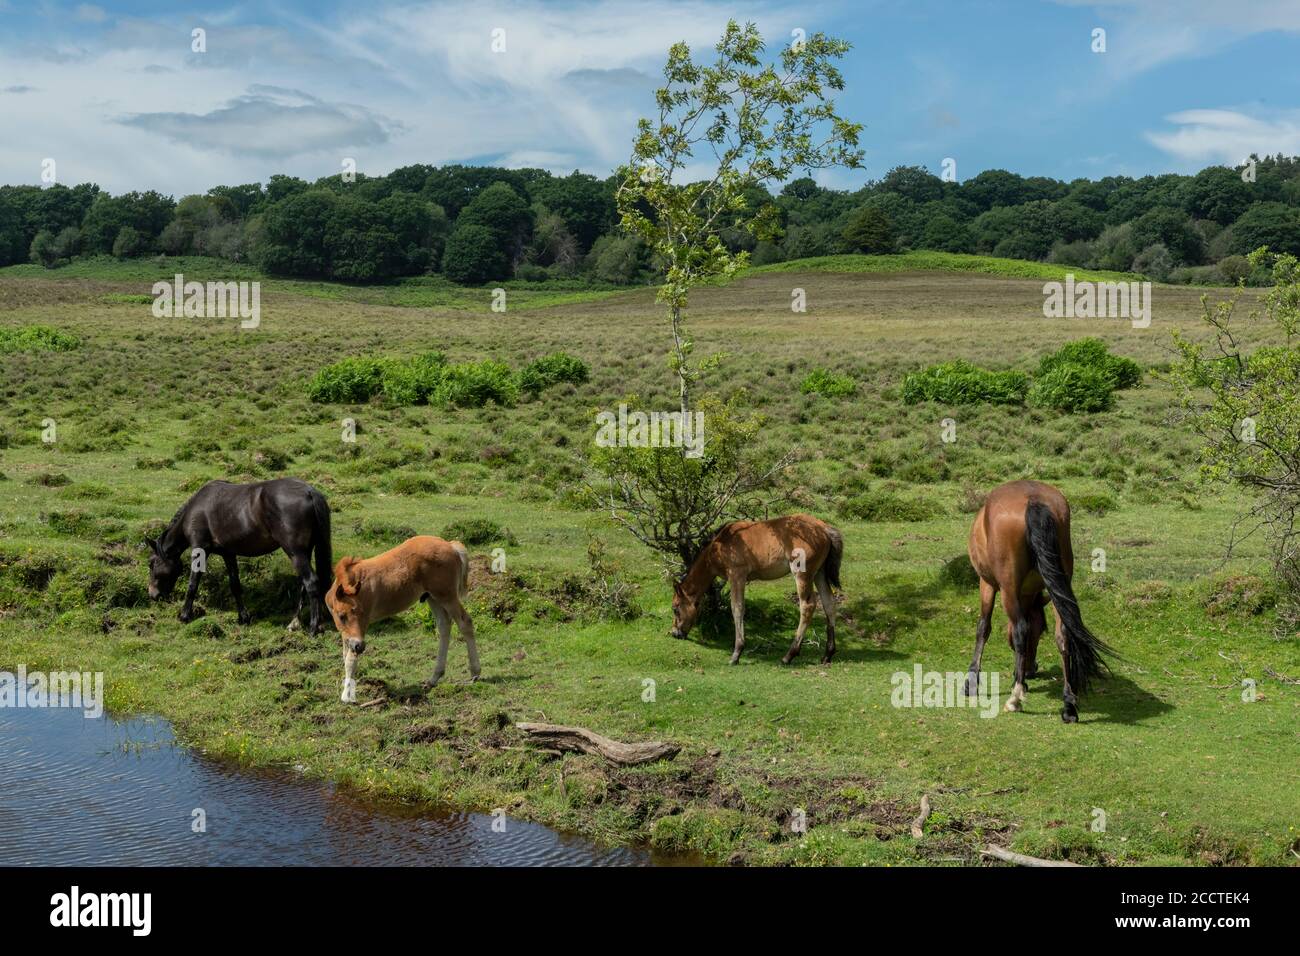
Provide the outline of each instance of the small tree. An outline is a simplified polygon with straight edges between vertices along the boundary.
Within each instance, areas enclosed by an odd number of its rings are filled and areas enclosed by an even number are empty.
[[[1248,354],[1241,343],[1242,325],[1233,318],[1245,284],[1240,281],[1233,297],[1211,304],[1208,294],[1202,296],[1203,319],[1215,333],[1212,346],[1175,336],[1182,360],[1174,369],[1185,407],[1191,411],[1193,424],[1202,440],[1202,478],[1237,485],[1254,493],[1249,518],[1251,530],[1263,529],[1269,537],[1275,567],[1284,590],[1283,623],[1293,631],[1300,623],[1300,413],[1300,263],[1290,254],[1273,255],[1262,247],[1248,257],[1252,267],[1271,268],[1273,287],[1262,299],[1262,310],[1250,312],[1250,329],[1255,332],[1266,319],[1280,331],[1283,344],[1258,347]]]
[[[872,205],[865,205],[852,215],[842,233],[843,240],[853,251],[876,255],[894,252],[895,239],[892,224],[884,210]]]
[[[623,228],[643,241],[666,272],[657,299],[667,306],[672,342],[670,357],[682,421],[692,420],[692,389],[711,363],[692,363],[692,342],[683,318],[691,289],[708,278],[733,276],[748,261],[746,251],[731,252],[720,234],[725,229],[743,229],[756,238],[775,238],[780,217],[773,204],[751,209],[744,198],[790,178],[794,170],[860,165],[862,154],[856,147],[861,127],[839,117],[827,93],[843,89],[843,80],[832,63],[850,49],[848,43],[818,33],[782,50],[777,63],[763,63],[764,43],[756,26],[729,21],[710,64],[697,64],[685,43],[673,44],[664,69],[665,85],[656,92],[657,120],[641,119],[630,163],[620,170],[616,201]],[[756,422],[744,422],[734,407],[710,399],[701,405],[708,423],[702,454],[693,457],[686,447],[621,448],[592,457],[606,481],[610,512],[640,539],[685,571],[716,524],[760,507],[755,495],[770,484],[791,456],[763,464],[755,451]],[[689,166],[707,157],[713,171],[695,182],[681,182]]]
[[[57,254],[55,236],[48,230],[41,230],[34,237],[30,247],[30,261],[41,265],[47,268],[53,268],[58,264],[59,258]]]
[[[657,299],[669,307],[674,345],[673,368],[678,376],[681,412],[688,412],[690,388],[699,372],[690,365],[691,342],[682,318],[691,288],[708,278],[733,275],[748,262],[747,252],[729,253],[718,232],[728,219],[762,239],[775,235],[778,213],[775,205],[746,211],[744,191],[788,179],[795,169],[813,170],[838,165],[859,168],[863,153],[856,147],[862,127],[838,117],[826,91],[843,89],[843,79],[833,64],[851,45],[819,33],[782,50],[779,67],[761,64],[764,42],[755,24],[741,26],[732,20],[716,46],[717,57],[713,65],[696,65],[685,42],[672,45],[663,73],[667,84],[656,92],[659,120],[640,119],[630,167],[621,169],[617,205],[623,227],[641,236],[667,266]],[[717,162],[711,178],[683,185],[678,181],[698,149],[708,149]]]

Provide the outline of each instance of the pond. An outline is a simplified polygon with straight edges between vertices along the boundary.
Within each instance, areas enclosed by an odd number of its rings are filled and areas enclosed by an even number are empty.
[[[176,743],[169,724],[160,718],[86,719],[80,710],[5,708],[0,709],[0,865],[378,865],[643,866],[675,862],[641,849],[608,848],[531,823],[503,818],[480,814],[430,811],[362,802],[331,785],[290,772],[249,773],[206,758]],[[203,820],[204,832],[195,832],[195,820]]]

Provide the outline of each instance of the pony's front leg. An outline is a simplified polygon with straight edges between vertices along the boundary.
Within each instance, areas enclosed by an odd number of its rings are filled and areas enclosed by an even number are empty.
[[[357,657],[356,653],[349,649],[345,649],[344,656],[344,677],[341,698],[342,703],[357,703],[355,672]]]
[[[730,661],[733,665],[737,663],[745,646],[744,631],[744,594],[745,582],[741,580],[733,580],[729,582],[730,596],[734,627],[734,648]]]
[[[191,570],[186,596],[181,610],[178,616],[181,623],[187,623],[194,619],[193,606],[201,578],[201,572],[197,570]]]
[[[227,567],[232,595],[236,604],[238,622],[242,625],[247,625],[251,623],[251,615],[246,608],[243,601],[243,593],[238,571],[237,558],[233,553],[223,553],[222,557]]]

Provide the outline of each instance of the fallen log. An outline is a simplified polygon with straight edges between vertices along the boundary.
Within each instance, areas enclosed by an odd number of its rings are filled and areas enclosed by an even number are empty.
[[[632,766],[673,758],[681,751],[678,745],[655,741],[628,743],[616,741],[581,727],[522,722],[516,724],[517,729],[526,734],[530,740],[556,750],[578,752],[599,756],[619,766]]]
[[[992,856],[1007,862],[1022,866],[1039,867],[1079,867],[1080,864],[1064,861],[1047,860],[1018,853],[993,845],[986,845],[981,853],[986,856]]]

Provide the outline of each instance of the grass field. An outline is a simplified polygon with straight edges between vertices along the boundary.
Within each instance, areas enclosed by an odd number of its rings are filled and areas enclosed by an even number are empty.
[[[725,397],[740,389],[768,421],[759,438],[769,452],[800,449],[791,480],[795,505],[841,526],[846,542],[839,653],[832,666],[819,666],[822,619],[794,665],[779,664],[797,618],[790,580],[750,588],[746,656],[729,668],[730,619],[711,622],[684,642],[668,638],[670,591],[649,554],[585,501],[581,461],[597,412],[634,393],[653,407],[673,407],[666,325],[651,291],[510,289],[506,314],[490,312],[490,292],[419,282],[368,290],[279,280],[263,284],[261,328],[241,333],[235,320],[153,318],[146,295],[157,278],[241,278],[204,262],[0,269],[0,327],[51,324],[84,340],[75,351],[0,354],[0,668],[103,670],[111,707],[168,716],[186,741],[224,759],[302,768],[359,790],[522,816],[610,841],[641,841],[747,864],[976,864],[983,843],[1087,863],[1296,864],[1300,844],[1300,686],[1298,639],[1276,634],[1262,542],[1249,538],[1226,560],[1228,531],[1246,503],[1232,492],[1197,485],[1195,447],[1165,376],[1175,326],[1199,334],[1199,289],[1157,286],[1151,328],[1133,329],[1126,320],[1045,320],[1040,273],[1016,279],[1013,266],[866,260],[769,267],[694,295],[691,320],[699,354],[726,353],[706,384]],[[480,518],[472,599],[485,680],[421,691],[437,644],[423,611],[374,627],[359,668],[361,708],[341,705],[338,637],[285,632],[297,588],[283,554],[241,564],[255,624],[238,626],[219,561],[200,593],[206,616],[181,626],[176,603],[149,604],[143,544],[207,478],[251,479],[294,474],[326,491],[334,512],[334,555],[374,554],[414,533],[461,531]],[[1075,580],[1086,621],[1124,655],[1069,727],[1060,721],[1060,663],[1045,649],[1023,713],[982,719],[975,710],[891,707],[892,676],[902,670],[964,671],[972,648],[978,597],[963,552],[979,493],[1016,476],[1053,481],[1075,502],[1075,554],[1106,550],[1104,574],[1082,559]],[[349,355],[407,355],[437,347],[455,360],[500,359],[514,366],[559,349],[588,361],[592,379],[507,409],[313,405],[304,385],[318,367]],[[1031,371],[1042,354],[1088,334],[1149,367],[1145,383],[1103,414],[1070,416],[1024,408],[905,406],[898,396],[904,374],[948,358]],[[512,722],[542,720],[583,725],[617,739],[671,739],[685,748],[673,763],[618,771],[588,756],[553,757],[525,748]],[[600,538],[617,577],[636,586],[639,617],[605,620],[586,552]],[[855,378],[856,395],[835,400],[799,393],[798,383],[817,366]],[[1009,691],[1011,659],[999,611],[985,660]],[[908,829],[924,792],[935,807],[920,841]],[[504,547],[508,572],[486,574],[486,554]],[[447,677],[465,676],[464,645],[456,644]],[[790,312],[792,287],[807,291],[807,314]],[[342,418],[358,421],[357,444],[340,441]],[[957,442],[940,441],[945,417],[956,419]],[[42,443],[43,420],[54,419],[58,440]],[[1242,678],[1258,681],[1257,699],[1243,700]],[[791,831],[800,809],[808,832]]]

